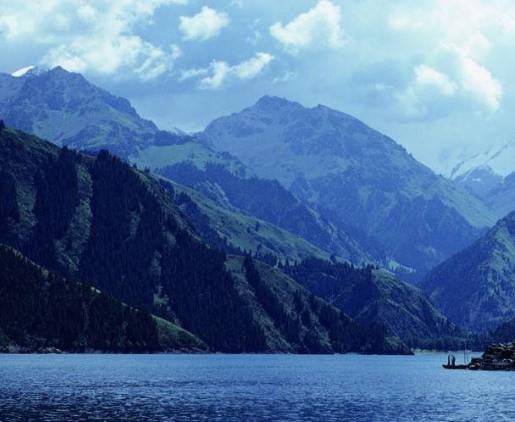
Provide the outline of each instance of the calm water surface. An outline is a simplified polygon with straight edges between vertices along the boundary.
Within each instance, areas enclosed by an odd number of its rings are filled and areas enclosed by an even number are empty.
[[[150,420],[279,421],[469,421],[473,420],[490,421],[515,420],[515,373],[501,372],[446,371],[440,367],[446,356],[441,354],[421,354],[413,357],[385,356],[200,355],[0,355],[0,421],[45,420],[49,421],[72,420]]]

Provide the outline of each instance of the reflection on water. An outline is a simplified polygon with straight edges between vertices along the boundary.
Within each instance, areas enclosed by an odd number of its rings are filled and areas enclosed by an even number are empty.
[[[333,356],[257,355],[0,355],[0,420],[121,420],[234,421],[238,420],[307,421],[425,421],[515,420],[515,373],[503,372],[447,371],[440,367],[447,357],[441,354],[422,354],[414,357],[337,355]]]

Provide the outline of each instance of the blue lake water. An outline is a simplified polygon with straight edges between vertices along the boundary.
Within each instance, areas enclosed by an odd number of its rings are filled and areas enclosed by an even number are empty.
[[[490,421],[515,420],[515,372],[446,371],[440,367],[447,356],[442,354],[422,354],[411,357],[339,355],[329,356],[261,355],[0,355],[0,421],[51,420],[145,420],[282,421],[464,421],[479,420]]]

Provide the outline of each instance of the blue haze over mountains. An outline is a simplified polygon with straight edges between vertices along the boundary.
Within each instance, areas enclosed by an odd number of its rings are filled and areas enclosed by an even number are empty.
[[[364,322],[386,323],[388,335],[405,341],[418,337],[430,338],[460,336],[461,332],[417,289],[395,278],[422,284],[425,291],[452,321],[473,329],[489,329],[515,316],[508,310],[515,302],[515,296],[504,299],[503,291],[515,290],[515,281],[504,271],[496,272],[504,281],[491,299],[497,304],[481,308],[484,281],[479,274],[469,287],[463,277],[464,271],[451,277],[445,265],[476,272],[477,260],[460,251],[479,248],[489,256],[503,255],[508,264],[515,250],[513,230],[488,230],[509,206],[495,207],[481,193],[465,185],[461,179],[454,181],[437,175],[416,160],[396,142],[349,115],[323,106],[308,108],[282,98],[263,96],[256,104],[236,113],[213,121],[203,132],[195,134],[161,131],[152,122],[141,118],[127,100],[115,96],[91,84],[80,75],[57,68],[45,72],[32,71],[19,78],[0,74],[0,116],[8,126],[39,136],[56,144],[89,153],[103,149],[142,168],[148,168],[171,194],[176,212],[182,215],[202,242],[237,254],[249,252],[265,262],[298,261],[312,257],[336,265],[375,263],[383,269],[365,276],[368,288],[358,284],[355,289],[341,275],[345,270],[331,272],[315,261],[306,267],[307,275],[292,270],[286,282],[281,272],[271,272],[267,264],[257,263],[257,271],[265,278],[281,284],[282,297],[293,297],[290,282],[296,281],[355,319]],[[471,292],[471,298],[459,312],[465,313],[484,308],[485,316],[495,312],[491,323],[481,326],[450,312],[461,296],[446,294],[460,288]],[[284,334],[272,334],[266,336],[267,347],[276,350],[303,350]],[[235,280],[251,278],[243,261],[233,257],[226,264]],[[335,303],[326,289],[333,284],[352,299]],[[354,301],[356,289],[368,292],[358,307]],[[339,346],[319,340],[316,347],[337,350]],[[481,246],[490,238],[503,239],[491,248]],[[201,341],[207,338],[196,330],[198,325],[186,325]],[[507,177],[502,184],[511,195],[513,190]],[[481,265],[492,268],[492,259],[484,259]],[[316,315],[316,306],[309,305],[311,314]],[[262,327],[270,324],[257,317]],[[212,347],[224,348],[207,341]],[[181,317],[173,320],[180,325]],[[390,351],[397,347],[389,343]]]

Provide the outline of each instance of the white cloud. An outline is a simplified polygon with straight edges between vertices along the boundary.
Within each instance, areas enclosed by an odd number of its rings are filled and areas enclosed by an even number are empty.
[[[494,112],[498,110],[500,106],[503,93],[503,89],[501,83],[493,77],[492,73],[486,68],[480,65],[470,58],[466,57],[461,57],[462,86],[463,90],[477,98],[490,112]]]
[[[135,27],[150,23],[155,12],[160,7],[175,4],[182,4],[187,0],[112,0],[108,2],[101,0],[86,1],[82,0],[56,0],[40,2],[36,6],[31,2],[13,2],[9,0],[0,0],[0,33],[9,41],[27,41],[48,45],[48,50],[42,60],[43,64],[50,66],[60,65],[71,71],[111,74],[128,69],[143,80],[155,78],[170,69],[174,60],[178,57],[179,51],[177,47],[167,48],[157,46],[135,34]]]
[[[199,69],[195,68],[182,71],[179,80],[182,81],[199,78],[199,88],[207,90],[215,90],[223,86],[224,83],[233,78],[241,80],[248,80],[257,77],[272,61],[274,57],[268,53],[258,52],[251,58],[238,64],[230,66],[226,61],[213,61],[208,68],[203,68]]]
[[[273,59],[273,56],[267,53],[259,52],[252,58],[237,65],[232,68],[232,70],[237,77],[241,79],[251,79],[257,76],[262,70],[268,66]]]
[[[209,73],[209,69],[203,68],[201,69],[194,68],[190,69],[182,70],[180,74],[179,79],[180,82],[196,78],[207,75]]]
[[[453,95],[456,92],[457,88],[456,84],[450,80],[448,76],[438,71],[433,68],[426,65],[421,65],[416,67],[414,71],[415,75],[415,84],[418,86],[425,86],[432,87],[436,89],[444,95],[449,96]]]
[[[229,24],[229,18],[227,14],[223,12],[219,12],[206,6],[204,6],[199,13],[193,16],[181,16],[179,28],[183,34],[183,38],[186,40],[197,40],[204,41],[218,36],[223,28]]]
[[[293,53],[316,46],[323,46],[329,48],[339,48],[344,44],[343,31],[341,27],[341,8],[328,0],[320,0],[316,6],[307,12],[301,14],[285,25],[280,22],[276,23],[270,27],[270,33],[275,38],[289,51]]]
[[[274,78],[272,81],[272,84],[279,84],[288,82],[294,80],[298,78],[298,72],[288,71],[283,74]]]
[[[213,61],[210,66],[211,75],[205,77],[200,80],[199,87],[202,89],[216,89],[220,88],[231,72],[231,68],[226,62],[220,61]]]
[[[515,9],[512,2],[504,0],[491,1],[477,0],[437,0],[417,8],[399,8],[389,18],[389,27],[395,31],[402,32],[406,39],[412,39],[422,46],[418,54],[424,56],[425,63],[433,63],[446,70],[445,74],[424,63],[416,67],[414,78],[406,90],[398,95],[404,105],[408,104],[408,114],[413,114],[415,104],[419,114],[425,114],[434,105],[429,103],[435,100],[439,102],[433,91],[430,95],[421,88],[431,86],[443,96],[453,97],[458,101],[461,108],[466,107],[472,108],[476,112],[494,113],[500,108],[504,92],[502,82],[496,78],[489,62],[490,53],[496,42],[512,42],[515,34]]]
[[[495,79],[487,69],[468,57],[460,55],[449,68],[453,75],[447,75],[425,64],[415,67],[413,80],[404,91],[397,93],[396,97],[406,116],[411,117],[443,116],[458,104],[461,109],[468,107],[475,111],[494,113],[500,108],[503,91],[501,83]]]

